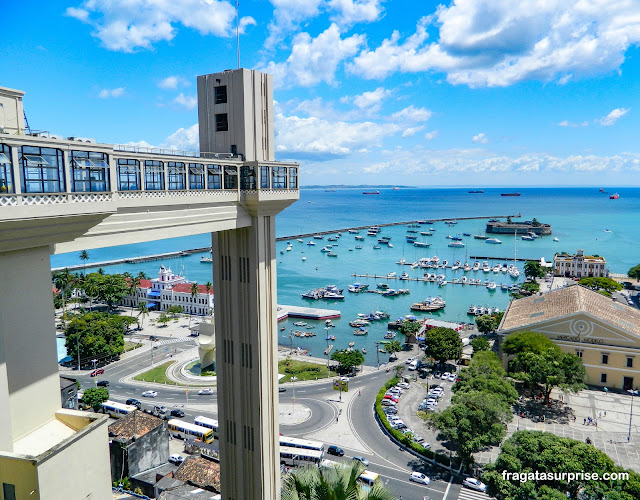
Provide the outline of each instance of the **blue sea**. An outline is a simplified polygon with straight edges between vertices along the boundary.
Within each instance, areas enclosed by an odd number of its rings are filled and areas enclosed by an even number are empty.
[[[354,235],[344,232],[334,248],[337,258],[328,257],[319,250],[328,243],[327,236],[312,247],[291,238],[292,251],[286,251],[287,241],[277,242],[278,272],[278,303],[340,310],[342,315],[330,332],[335,335],[334,349],[346,348],[352,340],[357,348],[367,348],[366,364],[376,364],[375,342],[382,339],[387,330],[385,322],[371,323],[368,336],[354,336],[348,322],[359,314],[379,310],[388,312],[392,319],[412,314],[408,306],[429,296],[440,295],[447,301],[446,309],[435,313],[417,313],[419,317],[431,316],[450,321],[473,321],[465,312],[471,304],[505,308],[509,301],[508,293],[499,290],[491,292],[485,288],[452,284],[442,287],[432,283],[353,277],[352,274],[379,274],[407,272],[416,279],[425,271],[395,264],[403,257],[409,262],[436,255],[442,260],[473,262],[472,256],[494,256],[508,262],[515,257],[552,260],[554,253],[560,251],[574,252],[579,249],[606,257],[611,272],[624,273],[640,261],[636,234],[640,213],[640,188],[608,188],[604,194],[596,188],[519,188],[520,197],[501,197],[499,193],[517,191],[512,188],[485,189],[483,194],[470,194],[467,189],[435,189],[423,188],[379,189],[380,195],[363,195],[363,188],[330,190],[302,188],[299,201],[278,215],[276,231],[279,237],[365,225],[442,218],[452,219],[475,216],[498,217],[521,214],[520,220],[536,219],[553,226],[553,234],[529,242],[508,235],[498,236],[502,244],[492,245],[461,234],[484,234],[486,220],[461,220],[452,227],[439,222],[415,229],[425,231],[432,226],[435,230],[430,238],[417,233],[418,240],[431,243],[430,248],[417,248],[405,242],[407,226],[384,227],[379,236],[390,236],[393,248],[374,249],[377,238],[365,236],[365,242],[354,241]],[[140,244],[89,250],[90,258],[87,264],[112,259],[210,246],[210,235],[204,234]],[[187,279],[202,283],[213,280],[211,264],[200,263],[201,253],[187,257],[106,267],[105,272],[145,272],[154,278],[160,265],[170,266],[175,272],[183,272]],[[348,294],[346,287],[355,282],[368,283],[372,290],[383,280],[392,288],[408,288],[410,295],[386,298],[374,293]],[[316,338],[294,338],[293,346],[308,349],[312,355],[322,356],[327,344],[323,322],[306,321],[315,325]],[[344,289],[345,301],[309,301],[300,297],[303,292],[332,283]],[[52,268],[80,263],[77,253],[52,256]],[[508,274],[466,273],[470,277],[513,283]],[[289,331],[294,328],[293,319],[280,323],[287,328],[281,334],[281,345],[290,345]],[[462,236],[466,248],[449,248],[447,234]],[[447,279],[464,276],[463,272],[446,270]],[[609,200],[609,193],[619,192],[619,200]]]

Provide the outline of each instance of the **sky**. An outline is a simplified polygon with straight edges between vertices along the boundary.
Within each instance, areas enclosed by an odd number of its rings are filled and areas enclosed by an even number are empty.
[[[425,186],[640,186],[640,48],[640,1],[628,0],[461,0],[439,3],[428,0],[241,0],[240,5],[224,0],[103,0],[38,2],[27,0],[3,5],[3,36],[0,42],[0,85],[25,91],[25,111],[30,127],[66,136],[90,137],[104,143],[133,144],[197,151],[196,76],[237,67],[236,22],[239,18],[240,66],[265,71],[274,76],[276,159],[300,161],[301,184],[395,184]]]

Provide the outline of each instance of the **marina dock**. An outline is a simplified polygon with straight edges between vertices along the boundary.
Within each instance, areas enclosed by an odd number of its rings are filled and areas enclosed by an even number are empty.
[[[425,278],[405,278],[403,279],[397,276],[389,277],[387,275],[367,274],[360,274],[352,273],[351,276],[361,278],[369,278],[385,280],[397,280],[401,281],[424,282],[438,284],[438,282],[433,280],[429,280]],[[506,279],[509,275],[502,274],[498,275],[494,273],[489,274],[484,272],[481,276],[484,278],[481,283],[474,283],[446,280],[442,281],[447,284],[463,285],[476,286],[486,286],[483,280],[494,281],[497,276],[501,276]],[[364,290],[358,293],[381,293],[385,290]],[[513,281],[509,282],[513,284]]]
[[[322,320],[341,317],[341,312],[338,310],[333,310],[311,307],[307,307],[287,305],[277,305],[277,322],[289,318],[299,318],[317,320]]]

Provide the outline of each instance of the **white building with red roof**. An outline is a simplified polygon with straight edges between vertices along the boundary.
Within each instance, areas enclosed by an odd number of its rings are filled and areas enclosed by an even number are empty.
[[[209,315],[213,307],[213,289],[204,285],[199,285],[193,282],[189,282],[184,276],[173,274],[172,269],[161,266],[157,278],[151,279],[142,279],[134,294],[123,297],[122,305],[129,307],[137,307],[141,303],[146,303],[149,308],[153,310],[164,311],[173,306],[180,306],[186,314]]]

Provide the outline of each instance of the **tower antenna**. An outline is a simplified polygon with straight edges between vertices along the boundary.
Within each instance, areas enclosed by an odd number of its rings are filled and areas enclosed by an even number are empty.
[[[236,26],[237,58],[237,67],[239,70],[240,66],[240,57],[239,36],[239,4],[238,0],[236,0]]]

